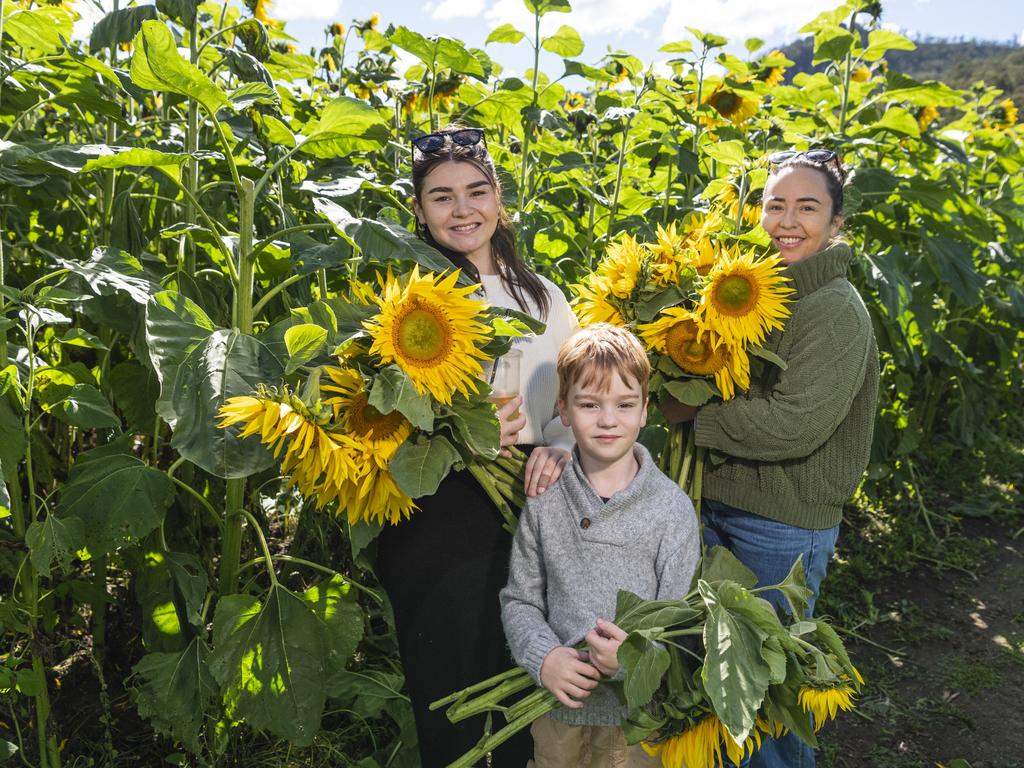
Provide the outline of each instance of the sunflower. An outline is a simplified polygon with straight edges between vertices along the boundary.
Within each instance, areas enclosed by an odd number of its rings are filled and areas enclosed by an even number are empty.
[[[368,402],[369,398],[361,375],[353,369],[328,366],[323,369],[331,381],[321,385],[321,391],[336,394],[324,400],[324,405],[332,408],[335,420],[342,431],[383,461],[388,461],[413,431],[411,423],[397,410],[382,414]]]
[[[605,256],[598,265],[597,274],[607,280],[613,296],[624,299],[629,298],[635,289],[646,256],[644,246],[627,233],[620,242],[609,245]]]
[[[703,238],[690,241],[681,255],[682,264],[693,269],[699,274],[703,276],[708,274],[721,256],[721,249],[713,239]]]
[[[581,93],[572,92],[567,94],[563,103],[563,107],[566,112],[569,112],[581,109],[586,106],[586,101],[584,95]]]
[[[342,489],[341,500],[346,509],[349,523],[352,524],[360,520],[380,525],[385,523],[396,524],[409,517],[417,508],[414,501],[400,489],[385,464],[372,454],[364,454],[364,471],[354,482],[350,482]]]
[[[280,458],[283,450],[282,470],[306,497],[316,498],[318,507],[322,507],[333,498],[330,488],[356,476],[359,472],[353,456],[358,446],[348,436],[328,432],[320,422],[299,399],[285,390],[279,400],[264,395],[235,397],[229,398],[219,411],[220,421],[217,426],[224,428],[241,423],[245,425],[239,434],[242,438],[258,434],[262,443],[273,449],[275,459]]]
[[[841,684],[822,687],[814,687],[808,686],[802,687],[798,695],[798,702],[804,710],[813,714],[815,730],[819,730],[828,719],[834,718],[839,710],[849,711],[853,710],[853,688],[847,684]]]
[[[650,347],[659,353],[668,355],[672,361],[687,373],[698,376],[714,376],[715,382],[724,400],[733,399],[737,386],[745,391],[750,385],[750,370],[749,359],[743,348],[725,343],[712,331],[700,328],[696,317],[685,309],[674,307],[663,311],[660,317],[651,323],[639,326],[637,330]]]
[[[722,206],[728,216],[735,221],[741,221],[748,226],[753,227],[760,223],[761,207],[745,201],[741,213],[738,189],[736,183],[730,182],[724,186],[717,198],[717,202]]]
[[[673,222],[667,229],[659,224],[656,233],[657,243],[647,246],[651,255],[650,268],[652,281],[661,288],[677,283],[680,277],[680,269],[686,267],[682,259],[686,242],[685,238],[676,231],[676,227]]]
[[[1002,130],[1010,128],[1016,124],[1018,119],[1018,110],[1012,99],[1007,98],[1002,101],[996,106],[992,112],[992,116],[994,120],[994,127],[998,130]]]
[[[712,269],[701,292],[700,323],[702,327],[714,330],[728,343],[743,347],[746,343],[761,344],[769,331],[783,328],[783,320],[791,314],[784,304],[793,290],[782,285],[785,278],[777,269],[780,259],[777,255],[755,261],[752,249],[745,254],[737,252],[724,255]]]
[[[345,29],[344,25],[340,22],[333,22],[328,29],[328,33],[333,36],[343,36],[345,33]]]
[[[721,211],[717,210],[694,211],[687,215],[684,221],[683,234],[688,241],[699,241],[708,239],[714,234],[720,231],[725,223]]]
[[[573,309],[583,327],[596,323],[604,322],[619,326],[623,326],[627,323],[619,310],[610,299],[611,290],[607,279],[597,274],[593,273],[586,277],[583,283],[574,287],[576,295],[572,302]]]
[[[866,65],[860,65],[853,70],[850,75],[852,81],[862,83],[870,79],[871,75],[871,71]]]
[[[657,744],[641,743],[644,750],[650,755],[655,756],[660,755],[663,768],[721,768],[727,765],[737,765],[747,756],[760,747],[762,734],[755,728],[741,746],[735,743],[725,727],[716,715],[708,714],[699,721],[693,727]]]
[[[919,129],[922,131],[926,130],[930,124],[936,120],[939,116],[938,109],[933,105],[926,105],[919,110],[917,114],[917,118]]]
[[[438,401],[450,406],[455,390],[464,395],[477,391],[477,380],[483,375],[479,360],[488,357],[476,346],[487,342],[491,329],[476,318],[487,306],[485,302],[468,298],[479,286],[457,288],[458,270],[447,276],[419,275],[418,265],[404,282],[389,274],[382,288],[383,295],[374,299],[382,311],[363,325],[373,339],[369,354],[379,355],[384,364],[395,362],[407,374],[419,393],[429,393]]]
[[[720,83],[708,96],[703,99],[703,103],[711,106],[723,117],[729,120],[737,126],[756,115],[761,106],[761,99],[752,92],[735,90]]]
[[[275,20],[271,18],[269,14],[272,4],[272,0],[245,0],[245,4],[252,13],[254,17],[266,25],[274,25]]]

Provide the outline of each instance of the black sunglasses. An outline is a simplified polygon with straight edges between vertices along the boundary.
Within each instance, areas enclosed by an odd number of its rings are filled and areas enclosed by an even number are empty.
[[[834,161],[839,165],[838,155],[835,151],[827,149],[813,149],[809,150],[788,150],[772,153],[766,157],[767,162],[772,166],[778,166],[801,156],[814,163],[823,164]]]
[[[484,130],[476,128],[467,128],[449,132],[432,133],[411,139],[412,145],[422,153],[429,153],[439,151],[446,145],[446,141],[450,139],[452,143],[464,147],[475,146],[483,141]]]

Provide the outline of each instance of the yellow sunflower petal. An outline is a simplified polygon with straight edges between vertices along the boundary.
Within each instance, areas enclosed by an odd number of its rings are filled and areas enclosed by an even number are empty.
[[[717,333],[728,343],[743,346],[749,343],[760,345],[770,331],[783,328],[783,320],[791,314],[785,304],[793,290],[783,285],[786,280],[778,267],[780,260],[777,255],[755,261],[753,250],[744,254],[737,252],[724,257],[713,267],[701,292],[700,325]]]

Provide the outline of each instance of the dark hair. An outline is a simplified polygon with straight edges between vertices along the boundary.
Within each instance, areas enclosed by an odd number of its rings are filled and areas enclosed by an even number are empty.
[[[491,241],[492,253],[502,284],[523,311],[529,313],[530,309],[526,295],[541,312],[541,319],[546,321],[550,305],[550,295],[541,280],[520,257],[517,249],[514,227],[501,198],[501,186],[494,163],[483,142],[469,146],[461,146],[450,140],[442,150],[424,153],[414,149],[412,160],[412,177],[415,197],[419,202],[425,178],[438,166],[446,162],[463,162],[474,166],[484,174],[496,194],[498,206],[497,226]],[[428,228],[417,219],[416,232],[419,237],[446,256],[455,265],[479,282],[479,271],[463,254],[445,247],[436,241]],[[464,125],[453,122],[437,133],[449,133],[464,129]]]
[[[794,157],[776,165],[772,165],[769,170],[769,178],[778,174],[782,169],[796,167],[803,167],[812,169],[821,173],[824,178],[827,190],[831,199],[831,215],[832,219],[843,215],[844,188],[846,177],[846,173],[837,154],[833,159],[823,162],[813,161],[800,153]]]

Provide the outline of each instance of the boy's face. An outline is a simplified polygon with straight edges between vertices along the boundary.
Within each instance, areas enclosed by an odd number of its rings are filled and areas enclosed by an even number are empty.
[[[647,403],[639,383],[631,377],[626,382],[616,371],[605,377],[598,377],[582,386],[579,381],[572,383],[565,399],[559,401],[559,411],[562,423],[571,428],[582,458],[603,466],[608,466],[632,455],[632,449],[641,428],[645,425],[647,416]]]

